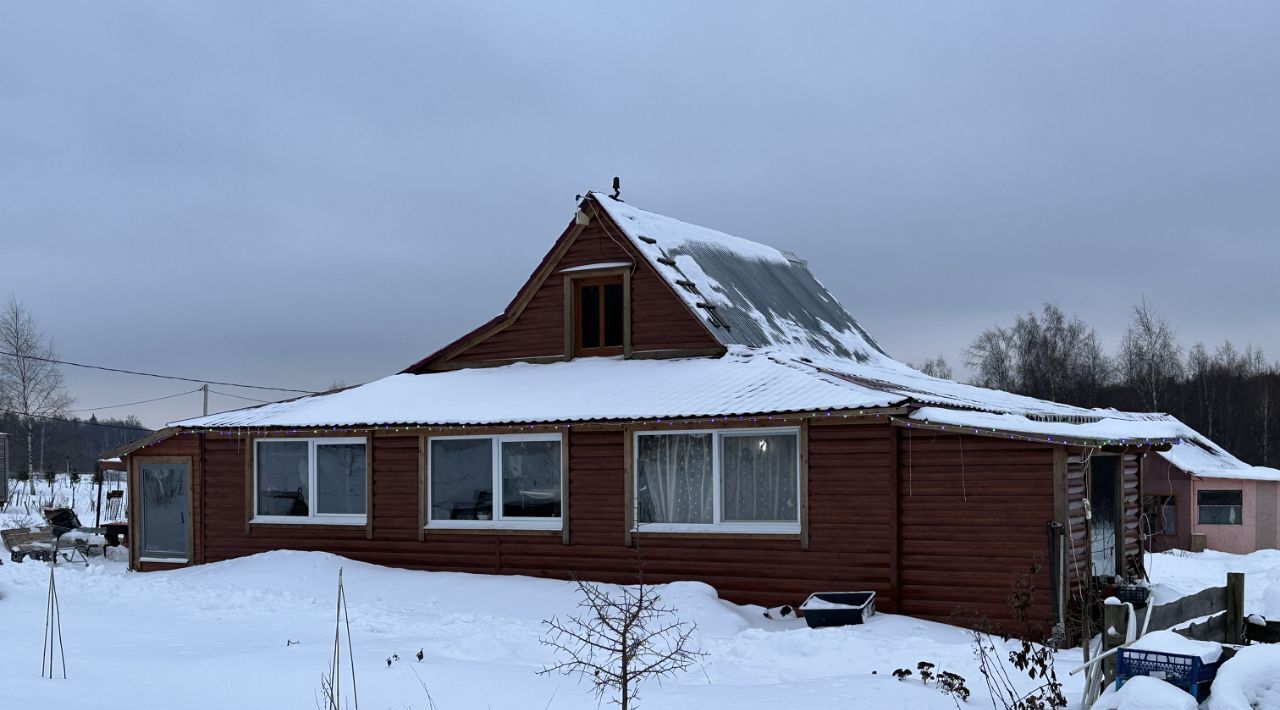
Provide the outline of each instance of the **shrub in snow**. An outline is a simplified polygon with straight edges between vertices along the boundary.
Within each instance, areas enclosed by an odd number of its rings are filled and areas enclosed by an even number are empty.
[[[1100,696],[1093,706],[1093,710],[1195,710],[1199,707],[1195,699],[1187,692],[1162,680],[1147,676],[1138,676],[1126,681],[1123,687],[1117,690],[1114,683]]]
[[[917,666],[922,684],[927,686],[932,680],[940,692],[958,699],[956,703],[967,702],[971,693],[967,687],[965,678],[955,673],[948,671],[934,672],[935,664],[925,661],[920,661]],[[898,681],[905,681],[912,675],[912,671],[904,668],[894,670],[892,674]]]
[[[1250,710],[1264,708],[1280,708],[1280,645],[1267,644],[1244,647],[1232,658],[1221,665],[1212,686],[1212,693],[1207,702],[1207,710]]]
[[[1056,675],[1054,651],[1046,645],[1034,643],[1032,639],[1046,639],[1045,631],[1031,620],[1030,613],[1036,590],[1034,579],[1040,568],[1039,564],[1032,564],[1028,574],[1017,575],[1009,600],[1013,618],[1024,626],[1022,637],[1016,640],[1016,650],[1004,652],[996,647],[992,634],[986,632],[990,621],[984,618],[970,619],[964,624],[974,630],[970,632],[974,642],[974,653],[994,706],[1006,710],[1046,710],[1067,706],[1061,683]],[[1039,685],[1028,692],[1021,691],[1021,681],[1014,681],[1019,672]],[[1000,637],[1007,643],[1012,637],[1007,634]]]

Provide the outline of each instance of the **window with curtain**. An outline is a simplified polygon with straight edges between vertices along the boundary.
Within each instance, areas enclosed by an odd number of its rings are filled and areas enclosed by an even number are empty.
[[[1199,524],[1230,525],[1243,525],[1242,490],[1199,490],[1197,494],[1198,516]]]
[[[560,434],[525,434],[490,436],[432,437],[428,445],[428,527],[447,528],[483,527],[506,528],[559,529],[561,525],[562,482],[563,470]]]
[[[665,433],[637,433],[634,444],[635,512],[637,529],[682,531],[755,530],[770,532],[799,532],[799,432],[793,429],[719,430]]]
[[[366,462],[366,440],[362,438],[318,438],[314,439],[260,439],[255,442],[255,522],[288,522],[350,524],[364,524],[366,520],[367,471]]]
[[[714,524],[713,506],[712,437],[710,432],[693,434],[643,435],[637,438],[635,468],[636,474],[637,512],[636,520],[640,523],[677,523]]]

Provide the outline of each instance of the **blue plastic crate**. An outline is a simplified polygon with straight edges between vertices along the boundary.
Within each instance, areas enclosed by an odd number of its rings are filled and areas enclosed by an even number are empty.
[[[1121,602],[1128,602],[1138,606],[1144,606],[1147,604],[1151,591],[1149,587],[1135,584],[1122,584],[1116,586],[1114,594]]]
[[[1218,669],[1218,663],[1205,663],[1199,657],[1155,651],[1151,651],[1123,648],[1118,651],[1116,674],[1117,688],[1122,687],[1126,680],[1139,676],[1151,676],[1183,689],[1201,701],[1207,696]]]

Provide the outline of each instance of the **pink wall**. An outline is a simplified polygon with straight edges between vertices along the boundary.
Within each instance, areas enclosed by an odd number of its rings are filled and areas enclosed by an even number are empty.
[[[1275,528],[1279,523],[1276,514],[1276,484],[1249,480],[1192,478],[1192,531],[1205,534],[1207,547],[1216,550],[1235,553],[1246,553],[1258,549],[1260,541],[1265,547],[1274,547],[1278,536]],[[1242,490],[1242,525],[1200,524],[1196,501],[1199,492],[1213,490]],[[1259,519],[1260,494],[1268,496],[1269,500],[1261,501],[1261,508],[1266,514]],[[1262,529],[1267,525],[1271,529]]]

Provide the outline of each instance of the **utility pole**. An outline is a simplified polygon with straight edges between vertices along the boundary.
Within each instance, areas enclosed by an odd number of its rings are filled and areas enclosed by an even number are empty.
[[[208,404],[209,388],[208,384],[204,384],[201,389],[203,394],[203,415],[206,416],[208,415]]]

